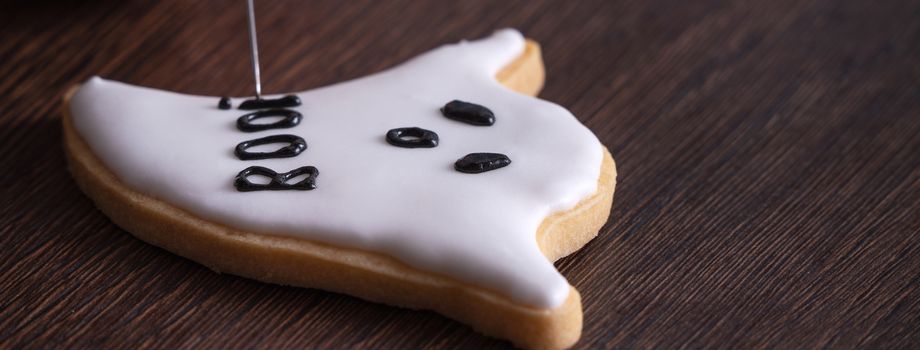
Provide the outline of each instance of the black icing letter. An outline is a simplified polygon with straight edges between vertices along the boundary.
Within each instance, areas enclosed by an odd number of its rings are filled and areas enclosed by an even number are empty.
[[[246,114],[237,119],[237,127],[240,131],[251,132],[281,128],[290,128],[298,125],[302,119],[302,114],[293,110],[283,109],[270,109],[268,110],[258,111]],[[274,123],[266,124],[254,124],[253,121],[261,118],[270,117],[277,117],[278,115],[285,118]]]
[[[259,98],[246,100],[239,105],[237,109],[246,110],[250,110],[272,108],[296,107],[301,105],[301,101],[297,95],[287,95],[280,98],[272,99],[263,99]]]
[[[234,181],[234,185],[237,190],[241,192],[245,192],[265,190],[312,190],[316,188],[316,178],[319,172],[314,166],[306,166],[300,167],[285,173],[279,174],[272,170],[261,166],[251,166],[238,173]],[[270,178],[270,182],[266,184],[256,184],[249,181],[248,177],[253,175],[258,175]],[[308,175],[303,180],[290,184],[286,181],[302,175]]]
[[[261,138],[245,141],[238,144],[235,149],[235,155],[241,160],[252,160],[272,158],[287,158],[296,156],[306,149],[307,145],[304,139],[295,135],[284,134],[280,135],[273,135]],[[254,146],[269,144],[272,143],[288,143],[288,145],[271,152],[248,152],[247,149]]]

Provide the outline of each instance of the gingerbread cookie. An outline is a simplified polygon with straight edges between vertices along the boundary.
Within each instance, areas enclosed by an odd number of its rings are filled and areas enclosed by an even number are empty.
[[[593,238],[609,216],[616,176],[613,159],[597,138],[563,107],[533,97],[542,87],[543,69],[538,46],[508,28],[480,40],[440,47],[384,72],[326,87],[262,100],[192,96],[123,84],[95,77],[65,96],[64,140],[71,172],[83,190],[112,221],[141,239],[220,271],[274,283],[325,289],[393,305],[433,310],[526,348],[565,348],[577,342],[582,319],[580,296],[554,268],[551,262],[576,250]]]

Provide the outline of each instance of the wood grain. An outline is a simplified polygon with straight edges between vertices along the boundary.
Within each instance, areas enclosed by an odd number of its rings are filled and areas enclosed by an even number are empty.
[[[280,92],[316,87],[376,72],[440,44],[484,35],[499,27],[514,26],[543,45],[548,78],[542,97],[567,107],[612,150],[620,173],[612,218],[595,241],[556,265],[582,293],[586,315],[582,348],[920,348],[920,1],[745,1],[375,1],[261,1],[257,3],[265,91]],[[0,4],[0,167],[0,348],[133,347],[500,348],[510,346],[433,313],[397,309],[321,291],[275,286],[223,275],[136,240],[103,217],[68,177],[61,148],[59,98],[66,88],[95,74],[126,82],[195,94],[242,95],[250,91],[243,1],[22,1]]]

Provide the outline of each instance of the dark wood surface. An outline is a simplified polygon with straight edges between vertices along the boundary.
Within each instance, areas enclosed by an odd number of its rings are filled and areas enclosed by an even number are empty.
[[[619,179],[612,216],[598,238],[556,266],[583,295],[585,319],[580,348],[748,348],[919,348],[920,334],[920,1],[747,1],[402,1],[337,2],[261,1],[257,3],[265,90],[280,92],[316,87],[378,71],[441,44],[484,35],[499,27],[513,26],[543,44],[548,80],[541,97],[566,106],[610,148],[618,163]],[[264,284],[212,271],[135,239],[98,212],[67,175],[61,149],[59,99],[66,88],[95,74],[125,82],[195,94],[240,95],[251,92],[243,1],[21,1],[0,6],[0,348],[43,347],[271,347],[394,348],[443,347],[498,348],[510,346],[436,314],[389,307],[334,293]]]

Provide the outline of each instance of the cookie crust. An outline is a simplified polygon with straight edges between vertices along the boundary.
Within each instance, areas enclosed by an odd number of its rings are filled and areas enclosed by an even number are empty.
[[[409,308],[432,310],[464,323],[485,334],[507,339],[521,347],[535,349],[557,349],[572,346],[579,338],[582,326],[581,296],[573,286],[564,304],[554,309],[541,309],[515,303],[499,293],[467,284],[448,277],[416,269],[383,254],[300,239],[242,231],[202,219],[172,205],[128,188],[95,156],[73,126],[68,103],[76,87],[64,95],[63,122],[64,145],[70,171],[80,187],[113,222],[140,239],[202,264],[215,271],[229,273],[271,283],[321,289],[348,294],[372,301]],[[541,250],[551,262],[572,253],[594,238],[609,216],[616,179],[615,163],[605,147],[596,194],[580,201],[573,209],[553,214],[544,219],[535,235]],[[528,40],[523,54],[500,71],[495,77],[506,87],[524,94],[535,95],[543,87],[544,71],[538,43]]]

